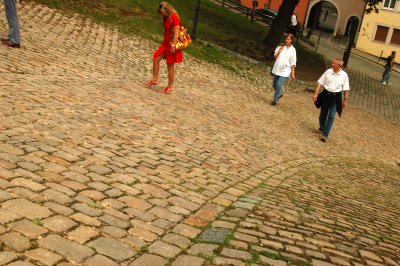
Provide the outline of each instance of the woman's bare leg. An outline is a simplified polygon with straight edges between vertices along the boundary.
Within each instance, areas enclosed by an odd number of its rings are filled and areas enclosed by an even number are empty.
[[[172,87],[174,82],[174,63],[170,64],[167,64],[168,72],[168,87]]]

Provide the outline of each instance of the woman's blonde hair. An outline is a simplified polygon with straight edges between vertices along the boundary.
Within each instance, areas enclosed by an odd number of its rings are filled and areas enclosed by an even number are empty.
[[[177,12],[172,5],[166,2],[160,2],[158,11],[159,13],[168,17],[173,13],[178,14]]]

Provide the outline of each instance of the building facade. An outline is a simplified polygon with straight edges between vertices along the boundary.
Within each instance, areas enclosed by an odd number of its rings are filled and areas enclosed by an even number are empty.
[[[324,29],[333,32],[338,32],[342,35],[347,35],[351,21],[356,24],[358,30],[360,27],[360,23],[362,19],[365,7],[365,2],[362,0],[300,0],[294,11],[296,15],[301,27],[309,27],[314,19],[318,16],[318,7],[322,5],[322,10],[318,24],[320,28],[324,22]],[[257,8],[269,8],[278,12],[283,0],[257,0],[258,3]],[[246,6],[252,9],[253,0],[241,0],[241,4]],[[326,20],[324,21],[325,13],[326,15]]]
[[[372,13],[364,16],[356,45],[357,49],[376,56],[379,57],[381,56],[386,57],[390,55],[391,51],[396,51],[399,55],[400,49],[400,1],[392,0],[385,0],[379,5],[380,13]],[[396,62],[400,62],[398,55],[395,59]]]

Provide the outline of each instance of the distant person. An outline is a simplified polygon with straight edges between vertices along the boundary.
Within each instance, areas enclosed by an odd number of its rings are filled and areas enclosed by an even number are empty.
[[[295,36],[296,36],[297,30],[298,21],[297,23],[297,17],[295,13],[292,13],[289,26],[287,30],[287,33],[292,34]]]
[[[389,85],[390,83],[389,84],[390,77],[390,73],[392,69],[394,64],[394,60],[396,55],[396,52],[394,51],[392,51],[390,56],[388,56],[387,61],[385,67],[385,69],[382,76],[381,83],[385,85]]]
[[[336,58],[331,63],[332,68],[328,69],[320,78],[315,92],[313,96],[313,100],[317,108],[321,108],[319,119],[319,128],[316,132],[322,134],[321,139],[322,142],[326,142],[332,127],[336,111],[341,117],[342,109],[346,107],[349,97],[349,92],[350,88],[349,83],[349,79],[347,73],[342,70],[343,60]],[[344,97],[342,101],[342,90],[344,93]],[[320,94],[321,87],[325,87]]]
[[[6,17],[8,24],[9,30],[8,37],[6,38],[1,38],[1,43],[8,46],[12,48],[20,48],[20,35],[19,22],[17,14],[17,1],[15,0],[4,0],[4,5]]]
[[[282,89],[284,84],[290,76],[293,81],[295,78],[295,70],[297,58],[296,55],[296,50],[293,46],[294,35],[290,34],[286,34],[285,43],[278,46],[275,50],[274,56],[275,62],[272,69],[273,79],[272,85],[275,91],[271,104],[271,105],[275,106],[280,98],[282,97]]]
[[[149,87],[157,84],[158,82],[159,67],[161,59],[166,59],[167,66],[168,72],[168,83],[167,87],[163,91],[163,93],[168,94],[173,90],[174,74],[174,64],[182,62],[182,51],[180,50],[178,51],[174,49],[178,40],[179,32],[181,23],[177,11],[173,7],[173,6],[166,2],[161,2],[158,9],[158,13],[162,15],[163,19],[164,29],[164,39],[161,45],[158,49],[153,55],[153,77],[150,81],[145,84],[145,86]]]

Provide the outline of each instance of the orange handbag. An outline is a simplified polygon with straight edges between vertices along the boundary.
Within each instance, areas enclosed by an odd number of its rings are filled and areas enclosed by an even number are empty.
[[[181,50],[189,46],[192,42],[192,41],[189,34],[187,33],[185,28],[182,26],[180,26],[180,28],[178,40],[175,47],[176,50]]]

